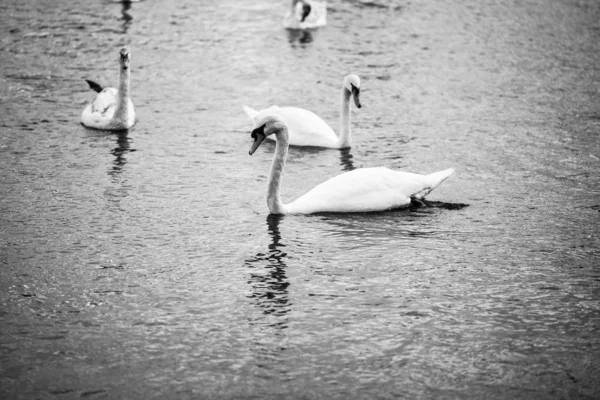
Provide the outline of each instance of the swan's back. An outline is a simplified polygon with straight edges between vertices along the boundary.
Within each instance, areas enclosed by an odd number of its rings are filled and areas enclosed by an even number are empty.
[[[327,25],[327,10],[326,1],[319,2],[310,0],[306,1],[311,5],[311,11],[302,23],[296,14],[297,13],[288,12],[285,16],[282,24],[284,28],[291,29],[311,29],[321,27]]]
[[[332,128],[321,118],[314,113],[308,110],[296,107],[282,107],[274,106],[258,111],[256,111],[244,105],[245,113],[252,119],[254,123],[267,115],[276,115],[283,118],[286,122],[288,129],[289,141],[289,145],[300,146],[337,147],[339,139]],[[268,137],[268,139],[275,139],[275,135]]]
[[[360,212],[379,211],[408,206],[411,202],[411,198],[422,198],[453,173],[453,168],[428,175],[424,175],[391,170],[383,167],[363,168],[344,173],[330,179],[317,186],[291,204],[287,205],[289,213],[297,213],[306,214],[320,212]]]
[[[117,96],[118,90],[115,88],[106,88],[97,94],[96,98],[82,111],[82,123],[87,126],[94,128],[100,128],[106,125],[113,117],[116,109],[117,101]]]
[[[114,121],[113,119],[117,106],[118,89],[114,88],[105,88],[100,92],[92,102],[85,107],[82,113],[81,120],[85,126],[98,129],[123,129],[134,124],[135,120],[135,116],[134,107],[132,101],[128,98],[128,121]]]

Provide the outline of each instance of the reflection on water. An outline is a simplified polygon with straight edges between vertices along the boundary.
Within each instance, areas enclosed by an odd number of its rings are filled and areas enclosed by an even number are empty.
[[[123,22],[122,24],[123,34],[126,34],[132,23],[133,18],[132,16],[128,11],[130,10],[132,2],[131,0],[123,0],[122,3],[122,8],[121,12],[122,16],[121,19]]]
[[[324,398],[599,398],[597,337],[598,333],[598,219],[599,155],[596,79],[600,41],[595,41],[600,3],[594,0],[553,2],[553,7],[540,7],[538,2],[419,1],[418,7],[399,0],[331,0],[329,26],[315,31],[286,31],[279,25],[286,3],[267,1],[52,1],[52,7],[33,1],[6,0],[1,3],[0,22],[3,26],[0,99],[0,194],[0,398],[92,397],[147,398],[156,393],[179,393],[184,398]],[[401,210],[354,215],[264,216],[264,186],[275,145],[265,142],[260,170],[247,157],[247,134],[224,134],[248,129],[240,106],[257,98],[272,103],[299,104],[337,121],[340,103],[329,98],[339,76],[354,70],[368,82],[369,112],[361,114],[357,129],[377,131],[350,150],[291,148],[284,181],[284,198],[293,199],[330,177],[363,165],[428,172],[454,166],[459,172],[436,190],[428,200]],[[113,54],[124,43],[136,53],[134,104],[140,105],[140,125],[128,132],[111,133],[80,128],[77,117],[90,94],[77,79],[85,75],[106,81],[116,76]]]
[[[281,236],[279,228],[280,222],[285,216],[270,214],[267,218],[268,233],[271,239],[267,253],[259,253],[253,258],[246,260],[247,267],[257,270],[251,274],[248,282],[252,287],[252,295],[248,297],[255,299],[256,303],[262,310],[264,314],[273,315],[281,317],[289,312],[291,304],[289,300],[288,288],[290,284],[286,274],[287,267],[285,261],[287,253],[282,249],[286,247],[281,241]],[[286,321],[277,321],[274,325],[285,329]]]
[[[398,209],[378,212],[337,214],[333,213],[327,213],[319,214],[321,221],[327,223],[320,228],[331,238],[337,238],[344,248],[367,247],[379,247],[384,248],[391,243],[396,243],[400,241],[411,241],[417,238],[431,237],[448,233],[435,230],[438,224],[433,220],[444,214],[441,210],[460,210],[468,205],[457,203],[431,202],[426,200],[419,202],[413,202],[409,207]]]
[[[287,332],[289,325],[288,313],[291,309],[291,303],[289,297],[289,289],[290,283],[286,273],[287,267],[285,260],[288,254],[284,251],[285,244],[281,243],[281,237],[279,226],[284,217],[280,215],[268,215],[267,220],[268,233],[270,240],[266,254],[261,252],[244,262],[247,268],[252,269],[248,282],[251,287],[251,294],[248,296],[262,312],[262,316],[250,322],[250,326],[257,328],[258,333],[254,339],[254,343],[257,353],[255,362],[257,367],[266,371],[275,371],[279,375],[286,374],[287,368],[281,357],[282,352],[286,350]],[[269,333],[265,336],[264,332],[266,328]]]
[[[314,41],[313,35],[313,31],[309,30],[293,29],[286,29],[288,37],[288,42],[293,46],[297,43],[304,45],[311,43]]]
[[[353,161],[353,156],[350,148],[346,148],[344,149],[340,149],[340,165],[342,166],[342,170],[345,171],[350,171],[354,169],[355,169]]]
[[[112,169],[109,171],[109,175],[113,176],[122,172],[123,168],[127,162],[126,155],[127,153],[136,151],[135,149],[131,149],[130,146],[132,139],[128,135],[128,131],[120,131],[115,133],[117,140],[117,146],[110,152],[115,158]]]

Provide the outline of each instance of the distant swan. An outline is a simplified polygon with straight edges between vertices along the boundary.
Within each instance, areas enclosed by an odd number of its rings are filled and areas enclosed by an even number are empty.
[[[83,110],[81,120],[83,125],[92,128],[107,130],[122,130],[131,128],[135,123],[135,112],[133,104],[130,98],[130,54],[128,49],[125,47],[120,50],[120,80],[118,89],[114,88],[104,88],[95,82],[86,80],[92,90],[98,93],[95,99]]]
[[[277,115],[283,117],[287,124],[289,131],[289,144],[296,146],[309,146],[341,149],[351,147],[350,110],[350,97],[352,97],[357,108],[361,108],[360,97],[360,79],[356,74],[351,74],[344,77],[341,94],[340,129],[340,133],[339,138],[335,133],[331,127],[321,118],[312,112],[301,108],[293,107],[282,107],[274,106],[258,111],[246,106],[242,107],[255,125],[257,120],[266,115]]]
[[[326,25],[327,10],[326,1],[321,2],[313,0],[292,0],[290,9],[283,19],[283,27],[289,29],[309,29],[321,27]]]
[[[283,203],[280,196],[280,186],[288,151],[288,129],[284,119],[275,115],[267,115],[259,120],[251,135],[255,140],[248,154],[253,154],[265,138],[271,135],[277,136],[276,147],[268,180],[267,206],[272,214],[309,214],[321,212],[340,212],[345,213],[356,212],[382,211],[410,205],[412,199],[421,199],[429,193],[454,172],[452,168],[426,175],[395,171],[382,167],[356,169],[336,176],[320,184],[293,202],[288,204]]]

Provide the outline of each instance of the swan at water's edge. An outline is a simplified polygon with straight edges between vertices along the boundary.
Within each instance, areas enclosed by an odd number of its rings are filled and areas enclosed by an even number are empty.
[[[350,108],[350,98],[352,97],[357,108],[361,108],[360,97],[360,78],[354,74],[348,74],[343,80],[341,94],[340,127],[340,133],[339,138],[330,126],[321,118],[312,112],[298,107],[284,107],[274,106],[258,111],[244,105],[244,110],[254,124],[265,115],[279,115],[286,121],[287,125],[290,145],[320,147],[341,149],[351,147]]]
[[[321,27],[326,25],[327,9],[326,1],[321,2],[313,0],[291,0],[289,11],[286,14],[282,23],[284,28],[291,29],[311,29]]]
[[[321,212],[361,212],[380,211],[409,206],[412,199],[419,200],[423,198],[454,172],[452,168],[426,175],[396,171],[381,167],[356,169],[336,176],[318,185],[292,203],[284,204],[280,196],[280,187],[288,150],[288,129],[284,119],[276,115],[268,115],[259,119],[251,135],[255,140],[248,154],[253,154],[265,138],[271,135],[278,136],[268,181],[267,205],[272,214],[309,214]]]
[[[81,120],[82,124],[91,128],[106,130],[121,130],[131,128],[135,123],[135,112],[133,104],[130,98],[130,51],[124,46],[120,51],[120,80],[118,89],[114,88],[104,88],[95,82],[90,80],[86,80],[92,90],[98,93],[95,99],[89,104],[85,108],[82,113]]]

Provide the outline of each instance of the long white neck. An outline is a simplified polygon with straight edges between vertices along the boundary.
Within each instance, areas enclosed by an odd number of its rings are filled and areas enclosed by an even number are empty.
[[[284,168],[288,153],[288,146],[289,138],[287,128],[284,127],[276,133],[276,138],[277,138],[275,151],[269,176],[268,185],[267,202],[270,212],[274,214],[286,214],[286,205],[283,204],[280,194],[280,187]]]
[[[350,102],[351,92],[342,85],[341,101],[340,122],[340,127],[339,144],[340,148],[350,147],[351,145],[350,115]]]
[[[129,109],[130,87],[130,68],[125,69],[121,67],[120,70],[120,81],[118,89],[117,100],[117,104],[114,116],[115,119],[122,121],[127,121],[128,117]]]

